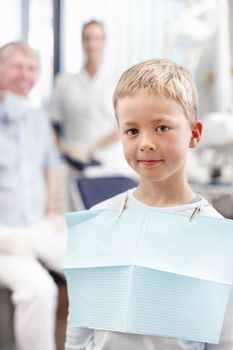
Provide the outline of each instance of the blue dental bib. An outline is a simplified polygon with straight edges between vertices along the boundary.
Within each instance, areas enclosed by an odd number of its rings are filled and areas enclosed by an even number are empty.
[[[107,209],[105,210],[93,210],[67,214],[67,220],[69,229],[68,240],[68,250],[64,270],[67,281],[70,307],[70,324],[80,327],[122,332],[180,338],[203,342],[218,343],[233,276],[233,220],[196,216],[191,221],[188,216],[165,211],[145,209],[125,209],[120,216],[117,210]]]

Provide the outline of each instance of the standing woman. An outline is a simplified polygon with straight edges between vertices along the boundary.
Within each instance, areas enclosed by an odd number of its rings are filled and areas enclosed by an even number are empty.
[[[73,74],[59,74],[56,79],[54,91],[49,106],[49,110],[53,123],[59,125],[58,143],[62,152],[74,159],[84,162],[88,162],[94,155],[104,166],[114,157],[111,151],[116,143],[119,137],[112,104],[112,92],[114,87],[113,72],[109,72],[103,64],[103,57],[106,39],[103,22],[92,20],[83,25],[82,34],[82,44],[85,56],[84,65],[80,72]]]

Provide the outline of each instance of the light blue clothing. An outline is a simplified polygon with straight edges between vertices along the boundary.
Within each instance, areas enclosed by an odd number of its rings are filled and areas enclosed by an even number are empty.
[[[14,226],[28,224],[32,223],[42,218],[45,214],[47,203],[47,192],[45,178],[45,174],[46,170],[58,163],[58,157],[54,143],[53,133],[46,115],[42,110],[30,110],[25,117],[14,120],[6,116],[4,111],[3,102],[0,106],[0,223]]]

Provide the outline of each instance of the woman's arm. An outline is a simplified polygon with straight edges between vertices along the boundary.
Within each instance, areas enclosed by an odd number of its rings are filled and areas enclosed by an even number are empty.
[[[113,131],[113,132],[99,140],[96,144],[93,145],[95,150],[97,150],[107,146],[115,142],[119,139],[119,129]]]

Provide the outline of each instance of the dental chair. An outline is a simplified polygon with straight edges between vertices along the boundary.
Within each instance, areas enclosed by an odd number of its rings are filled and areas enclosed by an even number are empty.
[[[106,177],[81,178],[77,180],[76,184],[80,197],[77,201],[77,207],[79,206],[81,198],[83,205],[83,209],[88,209],[94,205],[111,197],[125,191],[129,189],[137,186],[137,181],[129,177],[123,176],[104,176]],[[75,202],[75,196],[73,196],[73,202]],[[77,198],[77,192],[76,194],[76,200]]]

